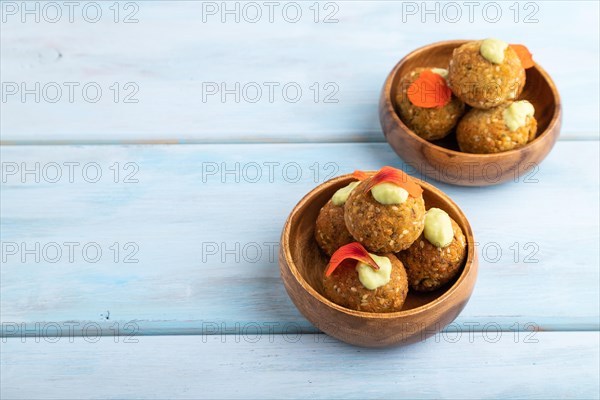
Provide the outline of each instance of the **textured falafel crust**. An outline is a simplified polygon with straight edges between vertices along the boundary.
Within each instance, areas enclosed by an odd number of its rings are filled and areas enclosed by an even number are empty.
[[[505,124],[503,113],[512,103],[508,103],[489,110],[484,110],[472,109],[462,118],[457,127],[456,132],[456,137],[461,151],[469,153],[489,154],[502,152],[522,147],[535,138],[537,130],[537,120],[533,117],[527,117],[525,125],[512,132]]]
[[[454,236],[453,241],[447,246],[443,248],[439,248],[430,243],[422,234],[411,247],[397,255],[404,265],[406,269],[410,288],[422,292],[429,292],[437,289],[449,282],[459,271],[466,255],[466,244],[465,237],[457,223],[452,218],[451,220]]]
[[[510,100],[515,100],[521,93],[524,87],[526,78],[525,71],[516,52],[509,46],[505,49],[504,60],[501,64],[495,64],[485,59],[480,53],[480,48],[482,41],[471,41],[455,49],[449,63],[448,78],[449,85],[455,95],[472,107],[483,109],[489,109]]]
[[[358,273],[354,267],[348,266],[341,266],[334,271],[331,276],[324,278],[323,284],[325,296],[335,303],[344,307],[358,311],[373,312],[379,313],[400,311],[404,303],[408,293],[408,280],[406,271],[401,261],[394,254],[383,254],[390,259],[392,266],[390,281],[386,284],[373,290],[366,289],[360,281]]]
[[[331,256],[336,250],[345,245],[354,241],[354,239],[351,235],[346,227],[344,219],[344,206],[335,206],[330,199],[321,209],[317,218],[315,228],[315,238],[319,246],[327,255]]]
[[[396,103],[400,117],[405,124],[419,136],[430,141],[441,139],[451,132],[464,112],[465,104],[453,94],[450,102],[442,107],[426,108],[418,107],[411,103],[407,95],[408,89],[413,82],[418,79],[419,75],[430,68],[416,68],[405,75],[401,78],[396,95]]]
[[[425,207],[423,197],[415,198],[411,196],[402,204],[390,205],[385,205],[378,202],[373,198],[371,191],[365,192],[365,187],[372,178],[368,178],[359,184],[350,195],[344,206],[344,217],[346,226],[351,235],[373,253],[395,253],[408,248],[424,230]]]

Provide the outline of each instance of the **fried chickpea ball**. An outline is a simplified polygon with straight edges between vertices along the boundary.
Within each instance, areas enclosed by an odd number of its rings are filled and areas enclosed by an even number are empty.
[[[354,239],[346,227],[344,219],[344,205],[334,205],[331,199],[321,209],[316,221],[315,232],[315,238],[320,248],[329,256],[335,252],[339,248],[344,245],[354,241]]]
[[[373,290],[368,289],[361,283],[357,269],[350,266],[339,267],[328,277],[324,277],[323,285],[325,296],[335,303],[344,307],[358,311],[375,312],[379,313],[399,311],[401,310],[408,293],[408,281],[406,272],[402,263],[395,255],[388,253],[383,256],[390,259],[392,265],[390,279],[388,283]]]
[[[424,229],[425,204],[422,195],[417,198],[409,196],[402,204],[382,204],[373,197],[372,192],[363,190],[372,178],[368,178],[360,183],[350,195],[344,207],[344,217],[346,226],[351,235],[371,252],[378,253],[398,252],[407,248],[414,242]]]
[[[433,244],[422,234],[411,247],[402,252],[397,254],[399,258],[403,263],[406,269],[410,288],[416,291],[425,292],[436,290],[444,285],[457,275],[461,268],[466,255],[466,240],[459,226],[454,220],[450,219],[454,235],[450,244],[444,247],[438,247]]]
[[[449,63],[448,74],[449,85],[455,95],[467,104],[475,108],[488,109],[517,98],[522,92],[526,78],[525,71],[517,54],[510,46],[503,42],[492,39],[469,42],[455,49]]]
[[[443,76],[447,74],[446,70],[436,68],[432,69],[428,68],[416,68],[405,75],[401,78],[396,96],[396,104],[400,117],[405,124],[419,136],[429,141],[441,139],[448,135],[456,125],[459,119],[463,115],[465,108],[465,104],[453,94],[450,101],[445,105],[440,107],[425,108],[414,105],[410,100],[407,93],[411,84],[417,80],[422,72],[426,70],[430,70]]]
[[[457,127],[456,135],[460,150],[464,152],[485,154],[502,152],[522,147],[535,138],[537,130],[537,122],[534,116],[533,106],[527,101],[518,101],[505,104],[495,108],[487,110],[472,109],[462,118]]]

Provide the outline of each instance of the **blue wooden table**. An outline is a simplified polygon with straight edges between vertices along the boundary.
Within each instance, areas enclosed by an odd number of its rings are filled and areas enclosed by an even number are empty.
[[[1,398],[398,398],[599,398],[599,385],[599,47],[597,2],[440,2],[360,1],[255,3],[182,1],[83,2],[75,4],[3,1],[1,28],[1,242]],[[278,238],[287,215],[305,193],[328,178],[358,169],[377,169],[384,165],[406,167],[384,141],[376,114],[379,91],[387,73],[400,58],[415,48],[438,40],[493,36],[528,45],[537,61],[552,75],[562,96],[564,115],[562,135],[548,158],[529,175],[497,187],[463,188],[428,180],[450,195],[469,217],[478,243],[480,271],[473,297],[452,325],[424,342],[402,348],[372,350],[353,347],[323,335],[299,314],[284,291],[277,265]]]

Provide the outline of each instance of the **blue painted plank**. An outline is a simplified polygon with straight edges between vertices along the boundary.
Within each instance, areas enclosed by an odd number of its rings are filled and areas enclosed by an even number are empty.
[[[239,6],[239,24],[233,15],[222,15],[222,2],[195,2],[137,1],[124,4],[135,4],[139,10],[121,8],[117,24],[111,2],[103,3],[103,16],[97,23],[86,23],[79,8],[70,24],[66,8],[58,23],[46,22],[51,17],[41,12],[40,23],[33,22],[34,14],[22,18],[21,2],[4,2],[18,5],[18,10],[6,14],[0,39],[2,83],[8,85],[25,83],[29,89],[40,83],[40,102],[30,93],[23,102],[21,87],[11,96],[13,86],[5,88],[0,127],[3,143],[53,143],[192,142],[212,143],[265,142],[332,142],[383,141],[377,114],[378,94],[388,72],[405,54],[428,43],[450,39],[495,36],[514,43],[527,43],[537,61],[553,76],[562,96],[564,111],[563,139],[598,139],[599,75],[598,3],[585,1],[556,2],[478,2],[471,15],[467,3],[446,3],[341,1],[320,3],[318,23],[314,23],[314,2],[297,2],[303,15],[297,23],[285,22],[282,3],[269,23],[267,6],[261,6],[261,18],[255,23],[248,22],[252,15],[243,2],[231,3],[229,7]],[[123,23],[123,18],[135,11],[136,23]],[[237,83],[240,89],[222,99],[223,89],[233,89]],[[76,85],[71,103],[67,81]],[[57,86],[61,90],[62,98],[52,104]],[[218,8],[215,15],[205,8],[213,4]],[[335,23],[322,22],[332,12]],[[103,91],[97,102],[95,89]],[[265,82],[273,82],[273,93]],[[577,29],[556,29],[574,25]],[[296,96],[296,89],[301,88],[302,96]],[[210,94],[218,86],[219,93]]]
[[[53,321],[66,330],[71,320],[81,329],[88,322],[99,325],[106,336],[118,329],[125,335],[128,321],[135,321],[136,334],[173,334],[239,331],[258,324],[267,331],[271,323],[278,332],[290,325],[306,332],[316,332],[291,304],[281,283],[275,256],[281,230],[288,213],[303,195],[330,176],[361,169],[376,169],[384,165],[403,166],[386,144],[272,145],[104,146],[5,146],[0,148],[4,177],[0,198],[2,250],[0,312],[6,335],[23,321],[28,329],[53,329]],[[560,142],[536,173],[515,182],[489,188],[463,188],[437,183],[464,210],[472,224],[479,245],[480,273],[473,297],[456,322],[463,328],[474,324],[478,331],[494,323],[505,330],[526,329],[528,322],[543,330],[598,330],[598,256],[598,147],[582,142]],[[33,169],[39,162],[40,184],[33,173],[22,174],[25,168]],[[73,167],[72,184],[69,179],[69,165]],[[63,175],[53,184],[58,169]],[[63,252],[55,263],[57,248]],[[10,175],[11,166],[20,170]],[[103,251],[98,261],[96,249]]]
[[[360,399],[370,398],[469,399],[473,398],[534,399],[561,398],[599,398],[599,369],[598,332],[540,332],[530,337],[490,332],[436,337],[405,348],[378,350],[362,349],[346,345],[323,335],[225,336],[220,337],[174,336],[136,338],[138,343],[125,343],[119,338],[103,338],[93,343],[77,337],[71,343],[66,337],[51,344],[42,339],[37,344],[32,337],[23,343],[16,338],[1,342],[2,351],[0,383],[0,396],[4,399],[22,399],[157,398],[196,399],[314,398],[319,399],[341,398]]]

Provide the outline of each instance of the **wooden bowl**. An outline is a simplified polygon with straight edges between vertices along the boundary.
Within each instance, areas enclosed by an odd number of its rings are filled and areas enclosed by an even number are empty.
[[[401,60],[388,75],[381,93],[379,108],[380,122],[387,141],[404,162],[424,175],[447,183],[465,186],[484,186],[497,184],[511,179],[518,181],[519,177],[538,165],[548,154],[559,136],[562,115],[559,94],[550,76],[538,65],[526,70],[526,84],[520,99],[526,99],[533,104],[538,125],[538,133],[536,138],[522,148],[494,154],[472,154],[459,151],[454,132],[442,140],[431,142],[421,138],[403,123],[396,111],[394,98],[401,77],[411,70],[418,67],[447,67],[454,49],[467,42],[466,39],[434,43],[413,51]]]
[[[283,230],[279,255],[280,272],[288,294],[301,313],[318,328],[331,336],[348,343],[360,346],[373,347],[381,347],[409,343],[419,341],[438,332],[453,320],[465,306],[472,292],[475,282],[478,264],[475,250],[472,230],[463,212],[444,193],[427,183],[417,180],[422,187],[426,208],[437,207],[446,211],[460,226],[467,240],[467,256],[461,272],[455,279],[444,287],[434,292],[423,294],[410,291],[402,311],[390,313],[373,313],[353,310],[337,305],[323,296],[322,278],[328,259],[320,250],[314,238],[314,228],[316,219],[321,208],[338,189],[345,186],[355,179],[350,175],[344,175],[323,183],[305,196],[295,207],[288,218]]]

